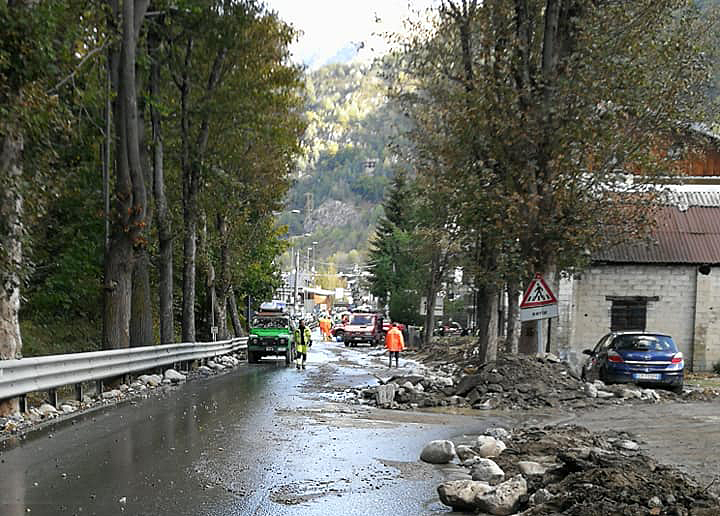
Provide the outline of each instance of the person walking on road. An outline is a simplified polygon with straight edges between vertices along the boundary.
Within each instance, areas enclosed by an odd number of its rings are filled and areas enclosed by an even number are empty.
[[[300,320],[299,326],[294,332],[294,341],[296,348],[297,355],[296,360],[296,369],[305,369],[305,364],[307,357],[308,348],[312,345],[310,329],[306,327],[304,321]]]
[[[388,330],[385,341],[385,345],[389,352],[389,367],[392,367],[392,360],[394,355],[396,362],[396,367],[399,367],[399,358],[400,352],[404,350],[405,347],[403,334],[397,327],[396,323],[392,323],[392,327]]]

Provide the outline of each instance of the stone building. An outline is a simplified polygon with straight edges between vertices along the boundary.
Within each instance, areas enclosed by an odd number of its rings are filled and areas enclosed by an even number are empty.
[[[582,360],[581,350],[592,348],[603,335],[612,330],[641,330],[662,332],[672,335],[685,358],[687,366],[694,371],[709,371],[715,363],[720,362],[720,192],[697,192],[693,193],[677,193],[658,211],[656,228],[647,240],[616,246],[594,255],[591,265],[581,273],[561,280],[559,296],[560,316],[556,323],[557,331],[553,339],[559,353],[577,362]]]

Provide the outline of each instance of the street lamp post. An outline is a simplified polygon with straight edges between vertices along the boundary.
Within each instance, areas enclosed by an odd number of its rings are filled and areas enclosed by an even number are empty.
[[[318,244],[318,242],[313,240],[312,245],[312,269],[314,273],[316,270],[316,259],[315,248]]]

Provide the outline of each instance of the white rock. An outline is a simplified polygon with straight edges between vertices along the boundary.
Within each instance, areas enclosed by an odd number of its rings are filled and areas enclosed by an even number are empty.
[[[644,398],[654,400],[660,400],[660,395],[653,389],[645,389],[641,391]]]
[[[603,381],[599,380],[595,380],[593,383],[599,390],[603,390],[606,386],[606,385]]]
[[[425,445],[421,453],[420,459],[427,463],[437,464],[445,464],[451,461],[456,456],[454,444],[448,440],[434,440]]]
[[[441,377],[439,376],[434,379],[435,383],[436,383],[441,387],[452,387],[453,385],[453,379],[450,377]]]
[[[548,469],[547,467],[537,462],[531,461],[518,461],[517,465],[523,475],[526,476],[544,475]]]
[[[52,416],[58,414],[58,410],[53,406],[47,403],[44,403],[37,409],[40,416],[41,414],[43,417],[47,417]]]
[[[639,444],[631,440],[622,440],[615,443],[615,446],[621,449],[632,451],[637,451],[639,448]]]
[[[102,395],[102,399],[109,400],[107,399],[112,399],[121,397],[122,395],[121,391],[117,390],[118,389],[114,389],[112,390],[103,392]]]
[[[226,369],[225,368],[225,366],[212,360],[207,361],[207,366],[213,369],[218,371]]]
[[[424,392],[425,390],[425,389],[422,384],[423,383],[417,383],[415,386],[415,390],[419,392]]]
[[[474,406],[472,407],[478,409],[483,410],[491,410],[493,407],[492,400],[489,399],[484,402],[479,404],[472,405]]]
[[[186,379],[186,375],[182,374],[177,371],[173,369],[167,369],[164,374],[165,378],[173,382],[184,382]]]
[[[413,392],[415,391],[415,386],[409,381],[407,381],[401,385],[402,388],[408,391]]]
[[[584,387],[584,391],[587,397],[593,398],[597,398],[598,396],[598,389],[594,384],[590,383],[585,383]]]
[[[475,503],[480,510],[493,515],[506,516],[513,514],[516,505],[521,497],[527,494],[527,483],[521,475],[517,475],[512,478],[496,486],[492,491],[476,496]]]
[[[597,393],[597,398],[609,398],[614,397],[614,394],[611,392],[604,391],[602,390],[598,390]]]
[[[473,480],[486,482],[493,485],[503,481],[505,477],[504,471],[493,460],[484,458],[479,458],[472,468],[471,473]]]
[[[441,502],[445,505],[457,510],[468,511],[474,510],[475,506],[475,499],[493,488],[484,482],[468,480],[447,481],[440,485],[437,489]]]
[[[549,491],[543,488],[539,488],[535,493],[529,497],[529,505],[533,506],[542,504],[550,500],[554,496]]]
[[[511,438],[511,433],[504,428],[500,427],[494,427],[490,428],[483,432],[483,435],[493,437],[498,440],[502,440],[503,441]]]
[[[83,395],[82,403],[86,405],[89,405],[93,403],[93,398],[87,395],[85,395],[84,397]]]
[[[147,386],[154,387],[159,386],[162,382],[162,378],[158,375],[153,374],[151,375],[141,375],[137,379]]]
[[[651,508],[661,507],[664,505],[663,504],[661,500],[658,496],[654,496],[648,500],[647,506]]]
[[[483,435],[478,437],[476,447],[479,455],[484,458],[498,457],[506,448],[505,442],[490,436]]]
[[[70,405],[66,404],[63,404],[60,406],[60,410],[64,413],[72,413],[76,411],[76,408]]]
[[[637,398],[637,399],[642,398],[642,394],[639,390],[633,389],[621,389],[619,392],[618,396],[624,399]]]
[[[198,367],[198,372],[200,372],[202,374],[208,375],[212,374],[213,370],[210,368],[204,365]]]
[[[167,378],[163,378],[161,384],[164,385],[169,385],[173,383],[170,379]]]
[[[129,390],[129,386],[123,383],[124,384],[119,385],[118,388],[121,392],[126,392]]]

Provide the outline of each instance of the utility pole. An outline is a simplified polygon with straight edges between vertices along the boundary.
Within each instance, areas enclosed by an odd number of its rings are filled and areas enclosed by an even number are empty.
[[[294,285],[293,304],[294,310],[296,315],[298,312],[297,304],[298,298],[298,284],[299,278],[300,256],[299,249],[295,254],[295,260],[294,281]]]

